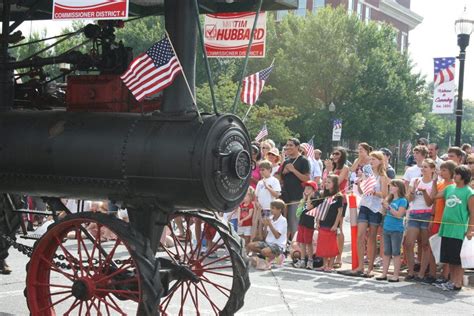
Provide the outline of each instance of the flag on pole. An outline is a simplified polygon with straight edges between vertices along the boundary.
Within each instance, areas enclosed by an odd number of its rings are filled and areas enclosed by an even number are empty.
[[[368,195],[373,193],[376,183],[376,178],[374,175],[370,175],[368,178],[363,181],[360,185],[360,189],[362,190],[363,194],[364,195]]]
[[[263,89],[265,82],[268,78],[273,68],[273,62],[272,65],[269,67],[256,73],[246,77],[243,80],[243,85],[241,93],[241,101],[246,104],[251,105],[255,104],[257,100]]]
[[[124,83],[138,101],[142,100],[146,97],[157,93],[171,84],[176,76],[183,70],[169,40],[168,35],[163,39],[156,43],[144,53],[140,54],[129,66],[126,72],[120,77]]]
[[[308,147],[306,151],[307,151],[307,157],[313,159],[314,159],[314,143],[313,141],[314,137],[310,139],[307,144],[308,144]]]
[[[264,137],[268,136],[268,131],[265,123],[262,128],[258,134],[255,138],[255,142],[256,140],[257,142],[264,138]]]
[[[405,157],[408,159],[408,158],[411,154],[412,149],[412,145],[411,142],[409,142],[406,147],[406,153]]]
[[[326,198],[325,198],[323,202],[319,205],[308,212],[307,211],[307,215],[315,217],[315,220],[318,220],[322,221],[325,219],[328,212],[329,208],[333,201],[334,197],[335,196],[331,196]]]
[[[435,87],[444,83],[444,82],[448,82],[454,80],[455,76],[455,57],[449,57],[445,58],[434,58],[434,85]]]

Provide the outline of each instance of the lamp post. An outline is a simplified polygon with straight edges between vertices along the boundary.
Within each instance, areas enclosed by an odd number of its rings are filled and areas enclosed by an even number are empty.
[[[458,95],[457,105],[455,114],[456,118],[455,146],[460,147],[461,143],[461,129],[463,110],[462,108],[463,104],[463,94],[464,74],[464,70],[466,53],[466,49],[469,44],[470,35],[472,32],[474,24],[474,21],[470,20],[466,18],[466,7],[463,14],[460,19],[455,21],[455,28],[457,35],[458,40],[457,41],[460,48],[460,53],[458,57],[460,64],[459,74]]]
[[[335,103],[331,102],[328,107],[328,110],[330,114],[330,138],[328,152],[332,150],[332,144],[333,140],[332,140],[334,124],[334,116],[336,109]]]

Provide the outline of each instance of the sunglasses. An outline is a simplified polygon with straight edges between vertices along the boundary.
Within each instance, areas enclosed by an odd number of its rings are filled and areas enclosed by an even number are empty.
[[[337,156],[341,155],[341,153],[339,152],[334,152],[330,155]]]

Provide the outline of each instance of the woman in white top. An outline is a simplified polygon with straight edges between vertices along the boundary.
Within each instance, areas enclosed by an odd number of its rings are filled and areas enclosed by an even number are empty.
[[[370,158],[370,163],[375,180],[375,184],[370,191],[363,192],[361,187],[365,185],[364,181],[369,181],[370,176],[363,175],[358,189],[361,196],[360,207],[358,217],[358,246],[359,262],[358,267],[354,274],[358,276],[367,276],[371,278],[373,269],[376,250],[376,242],[377,230],[382,221],[382,200],[388,195],[388,186],[389,180],[387,176],[383,161],[383,153],[379,151],[374,151],[369,154]],[[366,245],[369,262],[367,275],[364,272],[364,256]],[[367,244],[366,241],[367,228],[368,229]]]
[[[429,246],[429,232],[428,227],[432,212],[432,201],[429,196],[431,193],[434,173],[436,168],[436,164],[433,160],[428,158],[423,161],[422,166],[422,177],[418,177],[411,180],[408,193],[408,199],[410,203],[408,211],[408,221],[405,246],[406,255],[408,266],[408,274],[405,280],[411,280],[415,279],[414,272],[414,266],[415,262],[414,255],[414,250],[415,242],[419,234],[421,235],[421,244],[418,245],[418,249],[419,255],[423,250],[422,260],[429,260],[430,255],[427,251]]]

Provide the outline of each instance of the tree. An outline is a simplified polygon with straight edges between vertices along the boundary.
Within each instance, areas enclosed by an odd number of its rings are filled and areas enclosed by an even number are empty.
[[[423,127],[418,119],[424,99],[424,80],[418,75],[413,75],[411,64],[407,56],[399,52],[395,43],[395,32],[390,26],[360,21],[355,15],[348,15],[342,8],[334,9],[327,7],[318,11],[317,15],[309,14],[304,18],[290,14],[281,22],[276,23],[273,38],[269,42],[270,50],[276,59],[275,73],[270,81],[275,90],[262,98],[264,102],[290,105],[297,109],[298,117],[290,123],[291,129],[308,139],[316,133],[316,143],[329,143],[328,137],[330,130],[329,114],[326,108],[331,101],[336,104],[335,117],[343,119],[343,137],[354,141],[364,140],[376,145],[394,143],[400,138],[406,138],[415,131]]]

